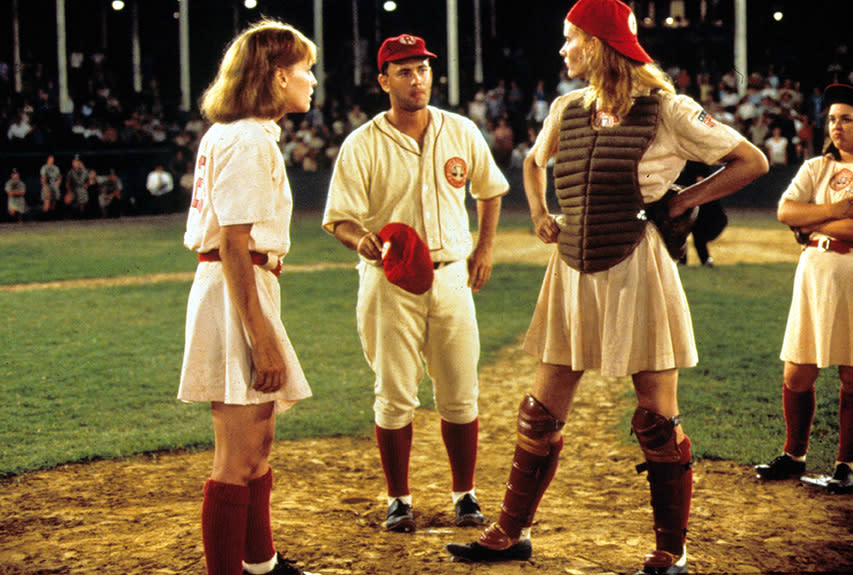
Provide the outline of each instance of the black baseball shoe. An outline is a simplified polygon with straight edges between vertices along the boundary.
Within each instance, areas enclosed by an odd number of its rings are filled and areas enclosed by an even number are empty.
[[[467,493],[455,503],[455,524],[460,527],[471,526],[482,526],[486,524],[486,520],[481,511],[480,506],[475,496],[471,493]]]
[[[532,545],[529,539],[523,539],[505,549],[498,550],[483,546],[475,542],[468,544],[462,544],[450,543],[445,546],[446,550],[454,556],[454,559],[471,562],[481,562],[522,561],[528,560],[532,554]]]
[[[414,532],[416,527],[415,524],[412,506],[405,503],[400,498],[395,498],[389,506],[387,513],[385,524],[385,529],[389,531],[409,533]]]
[[[495,562],[516,560],[521,561],[528,560],[532,554],[532,546],[529,539],[514,540],[508,537],[496,522],[482,532],[478,540],[469,544],[462,544],[450,543],[445,546],[446,550],[452,554],[455,560],[474,562]]]
[[[666,551],[661,550],[657,550],[645,556],[643,567],[634,575],[682,575],[688,573],[688,569],[686,553],[683,553],[680,557]]]
[[[805,461],[796,461],[786,454],[774,458],[769,464],[764,464],[755,466],[758,478],[766,480],[781,480],[793,478],[798,478],[805,472],[806,466]]]
[[[310,575],[296,566],[293,561],[285,558],[279,553],[277,553],[277,563],[273,570],[268,573],[268,575]],[[249,572],[244,570],[243,575],[250,575]]]
[[[840,463],[836,465],[832,478],[827,482],[827,490],[831,493],[842,494],[853,493],[853,471],[847,463]]]

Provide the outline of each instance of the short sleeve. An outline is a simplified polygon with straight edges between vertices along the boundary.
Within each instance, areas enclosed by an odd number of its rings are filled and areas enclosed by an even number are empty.
[[[347,221],[363,222],[369,211],[368,185],[369,179],[369,167],[366,163],[370,155],[361,149],[360,140],[366,136],[363,129],[352,133],[343,143],[339,151],[332,174],[322,225],[324,229],[331,233],[336,222]]]
[[[214,169],[215,173],[210,194],[215,213],[221,225],[237,225],[264,221],[270,217],[270,207],[274,201],[275,186],[273,180],[274,165],[272,161],[270,146],[263,140],[258,141],[244,133],[217,150]]]
[[[662,100],[662,117],[673,137],[673,142],[676,147],[676,154],[686,159],[711,165],[716,164],[742,142],[746,139],[733,128],[721,122],[715,118],[693,99],[684,95],[665,95]]]
[[[810,161],[802,164],[791,182],[780,198],[780,202],[787,200],[806,203],[814,203],[815,199],[816,183],[816,176],[814,172],[814,162]]]

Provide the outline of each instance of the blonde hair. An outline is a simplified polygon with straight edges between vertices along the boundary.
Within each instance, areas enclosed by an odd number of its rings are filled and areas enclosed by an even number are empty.
[[[286,68],[307,60],[313,65],[316,60],[316,45],[304,35],[292,26],[275,20],[265,19],[250,26],[233,39],[225,52],[215,79],[201,97],[200,109],[203,115],[212,122],[230,122],[249,117],[278,119],[284,116],[286,105],[283,91],[274,81],[274,75],[279,68]]]
[[[674,94],[676,93],[673,83],[667,74],[655,63],[644,63],[633,60],[621,54],[602,40],[598,39],[598,49],[592,51],[588,63],[587,79],[590,87],[584,98],[584,105],[588,108],[597,103],[598,108],[621,118],[628,114],[633,104],[632,99],[636,91],[656,90]],[[586,44],[592,42],[593,36],[576,27]]]

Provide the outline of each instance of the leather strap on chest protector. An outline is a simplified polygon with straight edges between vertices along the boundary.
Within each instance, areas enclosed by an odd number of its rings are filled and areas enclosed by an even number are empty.
[[[616,126],[598,130],[592,128],[592,113],[578,101],[567,106],[562,115],[558,149],[554,170],[555,188],[562,214],[558,248],[563,259],[573,269],[587,273],[607,270],[629,256],[642,239],[646,225],[644,205],[639,188],[637,168],[640,159],[657,132],[660,104],[659,98],[654,95],[637,98],[628,115]]]

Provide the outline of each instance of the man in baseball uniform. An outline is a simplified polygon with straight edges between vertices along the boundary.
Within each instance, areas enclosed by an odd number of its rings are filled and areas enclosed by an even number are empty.
[[[410,533],[415,527],[408,477],[414,411],[418,406],[417,391],[425,365],[433,384],[434,396],[452,474],[452,493],[457,525],[477,525],[485,523],[473,490],[478,438],[478,378],[479,338],[472,293],[483,287],[491,273],[493,244],[503,195],[508,191],[508,183],[494,161],[488,146],[475,124],[466,118],[428,106],[433,78],[430,59],[436,57],[419,37],[406,34],[386,39],[378,51],[379,84],[389,97],[391,107],[351,133],[342,146],[335,165],[322,227],[360,255],[357,324],[366,358],[375,373],[375,431],[386,481],[389,506],[385,529]],[[423,294],[412,293],[388,281],[382,269],[383,242],[378,233],[389,223],[402,223],[414,229],[429,249],[435,273],[431,287]],[[474,246],[465,205],[467,184],[477,204],[479,234]]]

